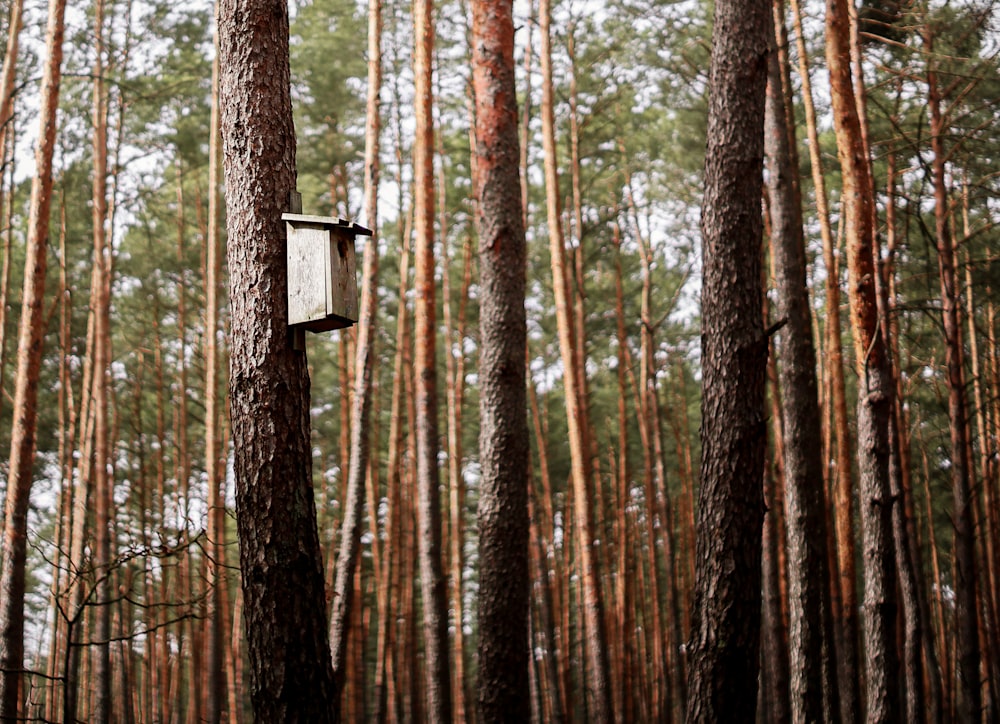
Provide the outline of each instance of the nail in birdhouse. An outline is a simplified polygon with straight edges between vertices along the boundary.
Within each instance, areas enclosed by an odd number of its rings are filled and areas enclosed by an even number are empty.
[[[288,324],[292,327],[317,332],[348,327],[357,322],[359,306],[356,273],[355,237],[359,235],[371,236],[370,230],[342,219],[290,213],[281,215],[286,224],[287,240],[288,296]]]

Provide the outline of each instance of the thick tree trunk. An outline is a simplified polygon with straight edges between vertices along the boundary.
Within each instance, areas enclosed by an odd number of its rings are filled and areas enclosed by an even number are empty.
[[[326,628],[324,582],[312,486],[308,375],[305,353],[292,349],[286,323],[285,231],[281,217],[295,188],[295,143],[290,96],[287,4],[279,0],[240,2],[225,0],[219,10],[221,116],[225,158],[232,339],[230,371],[231,412],[246,625],[251,672],[250,695],[257,720],[325,722],[334,719],[333,678]]]
[[[479,617],[480,627],[477,705],[480,721],[529,721],[531,712],[527,696],[529,655],[528,482],[529,441],[526,414],[525,374],[526,322],[524,303],[526,279],[526,249],[521,207],[514,57],[513,7],[510,0],[474,0],[473,5],[473,76],[476,104],[476,158],[481,295],[480,324],[480,463],[482,467],[478,513],[480,566],[479,583]]]
[[[761,274],[763,129],[771,6],[767,0],[739,2],[717,2],[709,87],[709,111],[702,225],[703,244],[702,333],[703,383],[702,414],[702,479],[698,512],[694,626],[688,690],[688,721],[753,721],[757,702],[760,633],[762,520],[764,512],[762,485],[766,437],[764,390],[768,346],[761,318],[762,293]]]
[[[0,720],[5,722],[17,719],[19,712],[21,674],[23,670],[25,569],[27,546],[27,516],[36,446],[37,400],[45,328],[44,299],[53,162],[63,49],[65,0],[50,0],[46,36],[46,61],[40,93],[39,136],[35,154],[35,174],[32,184],[26,248],[21,320],[19,324],[17,363],[10,454],[7,477],[2,553],[0,559]]]
[[[896,575],[891,524],[892,502],[889,483],[889,420],[893,390],[887,350],[879,326],[874,249],[874,205],[870,168],[851,75],[850,28],[847,0],[828,0],[826,14],[826,54],[830,77],[836,138],[843,180],[842,199],[850,285],[850,305],[858,378],[858,423],[861,512],[863,538],[866,675],[866,718],[868,722],[899,720],[898,658],[896,648]]]

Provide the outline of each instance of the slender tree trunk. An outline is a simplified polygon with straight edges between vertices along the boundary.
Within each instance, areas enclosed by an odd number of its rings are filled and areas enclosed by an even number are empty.
[[[11,254],[14,231],[13,226],[16,183],[15,179],[16,161],[16,136],[14,106],[14,87],[19,50],[19,41],[23,23],[23,0],[14,0],[9,7],[8,19],[7,44],[0,76],[0,229],[4,229],[3,259],[0,271],[0,392],[4,389],[7,343],[7,322],[11,268]],[[3,395],[0,393],[0,410],[3,410]],[[8,170],[6,185],[3,176],[3,170]]]
[[[622,701],[620,711],[623,721],[635,721],[638,702],[635,694],[633,668],[634,657],[635,611],[640,602],[632,598],[633,590],[630,563],[636,554],[629,522],[630,483],[631,479],[628,452],[628,385],[626,372],[628,345],[624,307],[624,291],[622,265],[622,240],[619,226],[617,222],[613,224],[615,295],[615,310],[617,353],[617,365],[616,372],[618,387],[617,416],[617,454],[613,447],[609,452],[615,501],[614,539],[616,543],[615,613],[613,620],[618,628],[616,652],[618,658],[616,669],[621,679]],[[657,629],[655,635],[662,635],[662,629]],[[655,550],[650,536],[650,548]]]
[[[765,503],[768,483],[773,489],[771,494],[776,503],[775,507],[769,510],[772,514],[775,538],[774,542],[775,562],[775,601],[768,602],[766,587],[764,587],[764,614],[774,614],[776,620],[769,625],[780,629],[766,634],[779,640],[781,660],[772,664],[777,677],[778,690],[775,695],[785,697],[781,702],[775,702],[772,710],[779,719],[782,715],[790,721],[791,713],[788,631],[789,625],[788,539],[784,502],[786,498],[784,416],[773,336],[769,341],[769,356],[767,366],[767,383],[769,387],[768,403],[771,416],[772,447],[765,459]],[[763,319],[770,319],[770,303],[765,295]],[[764,540],[766,544],[768,523],[765,518]],[[774,612],[768,612],[766,608],[770,603]]]
[[[827,44],[826,51],[833,100],[834,124],[843,180],[842,198],[851,293],[850,302],[858,378],[858,421],[860,486],[865,575],[866,716],[868,721],[896,721],[899,717],[898,658],[896,650],[896,576],[891,526],[892,501],[889,484],[889,420],[892,394],[890,365],[884,338],[879,332],[873,223],[874,219],[871,174],[851,73],[850,22],[846,0],[828,0],[826,15]]]
[[[220,446],[219,370],[218,332],[219,322],[218,298],[221,269],[219,254],[221,213],[220,200],[222,163],[219,121],[219,69],[217,56],[213,66],[212,101],[210,123],[208,186],[208,221],[206,237],[205,320],[205,470],[208,483],[208,542],[211,554],[208,561],[208,610],[206,716],[210,724],[220,722],[227,707],[227,700],[224,643],[229,614],[226,606],[228,582],[226,571],[225,476],[224,455]],[[231,721],[237,714],[231,709],[228,713]]]
[[[374,722],[384,722],[387,710],[394,706],[395,684],[391,675],[392,667],[390,657],[394,656],[395,649],[391,644],[394,628],[394,612],[390,609],[398,605],[398,587],[394,585],[399,567],[397,563],[401,556],[400,533],[403,513],[401,507],[401,466],[403,423],[402,401],[405,391],[404,359],[410,344],[407,298],[410,246],[408,227],[402,232],[399,297],[400,301],[397,316],[396,338],[398,342],[393,365],[393,384],[390,403],[390,418],[386,490],[388,505],[385,526],[387,532],[384,550],[383,577],[379,592],[379,628],[378,632],[375,677],[375,703]]]
[[[442,568],[440,497],[439,493],[436,349],[436,304],[434,260],[434,207],[432,63],[434,42],[433,0],[414,0],[414,56],[416,135],[413,153],[414,184],[415,277],[416,303],[414,317],[415,327],[416,417],[419,568],[423,608],[428,715],[433,722],[446,722],[452,719],[450,680],[446,583]]]
[[[581,383],[583,371],[577,368],[573,335],[573,320],[559,206],[559,191],[555,139],[551,38],[551,2],[542,0],[539,9],[541,43],[540,52],[542,75],[542,114],[548,224],[559,343],[564,372],[563,376],[571,458],[575,524],[583,590],[583,612],[586,648],[587,710],[589,717],[595,721],[610,721],[613,715],[612,708],[599,557],[594,549],[594,513],[591,504],[590,477],[585,458],[587,451],[585,412],[581,407]]]
[[[464,523],[466,500],[463,470],[462,424],[465,395],[465,370],[466,356],[464,350],[466,311],[472,276],[472,238],[468,237],[465,244],[462,285],[460,295],[458,320],[453,325],[450,300],[451,296],[447,273],[443,274],[443,294],[446,300],[444,307],[446,334],[446,384],[448,439],[448,478],[450,525],[450,593],[454,624],[452,687],[452,693],[456,714],[463,722],[467,716],[466,677],[465,673],[464,596],[463,576],[465,565],[464,546],[465,542]]]
[[[980,654],[975,549],[974,510],[967,439],[967,406],[965,396],[959,313],[960,302],[956,275],[952,235],[949,221],[950,209],[946,175],[947,151],[944,144],[948,130],[943,113],[937,71],[930,65],[927,72],[931,141],[934,158],[932,165],[935,207],[935,230],[940,281],[948,390],[948,409],[951,444],[950,467],[954,506],[952,517],[954,527],[955,587],[958,659],[958,717],[964,721],[978,721],[981,715],[982,699],[980,676]],[[924,38],[929,60],[933,58],[934,46],[931,30],[927,27]]]
[[[547,438],[534,382],[529,375],[528,386],[529,403],[538,459],[538,478],[540,489],[529,501],[537,512],[529,516],[533,535],[538,535],[539,562],[542,591],[541,609],[548,612],[548,622],[544,625],[550,645],[546,665],[551,693],[552,721],[564,721],[569,689],[567,672],[565,664],[568,658],[568,632],[564,627],[558,626],[556,616],[563,611],[557,599],[557,592],[562,581],[561,568],[553,548],[554,528],[554,518],[551,481],[546,446]],[[535,507],[533,503],[540,503],[541,508]]]
[[[516,91],[515,87],[513,6],[510,0],[474,0],[473,5],[473,76],[476,104],[476,149],[480,276],[480,463],[482,467],[478,513],[480,559],[478,713],[480,721],[529,721],[531,704],[527,697],[529,656],[528,479],[529,444],[525,392],[526,317],[525,313],[526,253],[520,194]]]
[[[905,713],[907,721],[919,724],[929,717],[924,693],[925,681],[929,681],[933,699],[929,714],[932,721],[939,721],[940,694],[935,694],[936,664],[933,648],[925,649],[926,602],[922,602],[919,549],[911,539],[912,525],[909,519],[912,509],[912,489],[909,456],[909,440],[903,404],[903,384],[899,377],[898,323],[894,313],[895,299],[896,205],[896,154],[890,151],[887,157],[886,232],[888,255],[882,266],[880,295],[883,334],[889,342],[890,353],[897,366],[894,370],[893,383],[895,393],[890,431],[893,448],[892,496],[896,501],[893,510],[893,527],[903,620],[903,669],[905,680]]]
[[[0,222],[4,231],[3,238],[3,260],[0,266],[0,390],[5,389],[8,341],[7,328],[12,262],[11,258],[14,234],[14,213],[16,182],[16,143],[7,144],[6,151],[0,157],[0,167],[8,169],[6,188],[0,176],[0,206],[3,210]],[[12,115],[7,122],[11,128],[15,127]],[[0,411],[3,410],[3,395],[0,395]]]
[[[45,718],[53,721],[59,716],[59,688],[55,683],[68,646],[66,618],[62,607],[64,587],[71,582],[69,574],[69,555],[72,521],[73,471],[75,467],[73,459],[76,419],[70,367],[71,363],[70,300],[67,294],[67,273],[65,233],[60,233],[60,314],[59,337],[60,343],[58,411],[60,435],[59,452],[61,484],[59,514],[56,537],[58,548],[50,592],[52,645],[47,662],[46,673],[53,683],[46,699]],[[61,205],[62,228],[65,229],[65,203]],[[64,680],[61,689],[66,690]]]
[[[46,36],[46,60],[40,93],[39,138],[36,148],[26,246],[22,312],[19,328],[11,449],[7,475],[2,556],[0,560],[0,720],[7,722],[18,718],[24,651],[24,610],[27,516],[36,446],[37,400],[45,328],[44,299],[53,163],[63,48],[65,0],[50,0]]]
[[[702,334],[703,383],[702,412],[702,478],[698,515],[694,622],[687,704],[688,721],[753,721],[757,702],[760,632],[762,523],[764,511],[762,480],[766,441],[764,392],[768,345],[761,318],[762,293],[761,275],[763,128],[769,46],[770,2],[717,2],[709,87],[709,109],[702,228],[703,241]]]
[[[979,525],[983,531],[981,564],[983,568],[982,593],[980,597],[983,605],[988,645],[993,652],[1000,651],[1000,631],[998,631],[996,590],[998,577],[997,562],[998,537],[1000,532],[992,522],[997,520],[997,480],[990,461],[989,446],[990,440],[988,428],[989,410],[985,402],[983,392],[983,380],[986,360],[980,361],[973,275],[975,264],[971,250],[966,246],[965,272],[966,319],[968,334],[970,365],[973,390],[973,408],[975,412],[978,446],[978,466],[982,489],[981,503],[983,512]],[[994,698],[1000,694],[1000,665],[985,647],[981,654],[981,661]],[[967,241],[970,237],[968,185],[963,183],[962,195],[963,239]],[[987,701],[983,707],[988,711],[996,707],[994,701]],[[970,453],[970,471],[973,467]],[[970,430],[970,445],[972,434]]]
[[[176,205],[175,218],[177,238],[175,256],[179,269],[175,286],[176,300],[176,346],[181,352],[178,356],[176,373],[180,390],[188,390],[188,363],[186,358],[187,338],[187,285],[184,252],[186,230],[185,197],[183,184],[184,168],[179,160],[175,165],[176,181]],[[179,512],[182,529],[187,530],[191,523],[190,479],[191,463],[189,448],[187,396],[183,395],[171,408],[172,412],[174,456],[173,467],[175,490],[180,506]],[[179,692],[187,673],[183,665],[188,659],[187,647],[191,646],[192,664],[197,669],[197,649],[194,645],[194,626],[188,618],[177,624],[176,654],[172,658],[175,686]],[[195,599],[190,556],[182,555],[178,562],[175,592],[187,606]],[[179,721],[187,721],[187,717],[200,703],[200,680],[189,680],[192,696],[174,709]]]
[[[312,487],[308,373],[305,353],[292,349],[286,324],[285,236],[281,216],[295,188],[294,137],[290,96],[287,4],[273,0],[255,0],[239,4],[225,0],[219,8],[221,119],[225,163],[232,330],[230,386],[238,522],[251,679],[250,695],[257,720],[326,722],[334,718],[333,676],[326,628],[323,573]],[[264,289],[271,297],[263,300],[258,296]]]
[[[814,722],[833,718],[824,707],[824,644],[824,613],[829,611],[829,579],[821,436],[815,349],[812,343],[811,306],[807,286],[805,249],[800,202],[795,192],[797,169],[792,164],[790,139],[795,137],[788,125],[777,51],[769,55],[765,134],[765,146],[768,163],[768,194],[772,224],[771,245],[778,294],[777,317],[786,324],[779,334],[779,368],[784,416],[785,514],[787,525],[790,626],[789,631],[792,721]],[[783,3],[775,3],[774,24],[783,23]]]
[[[458,320],[453,320],[450,264],[447,242],[441,246],[445,271],[442,275],[442,286],[445,345],[448,492],[449,496],[449,566],[450,602],[454,627],[452,646],[453,663],[451,689],[456,722],[465,722],[469,715],[466,692],[464,616],[464,589],[463,585],[465,530],[464,524],[466,500],[463,472],[462,421],[465,394],[465,330],[469,293],[472,280],[472,258],[473,234],[467,234],[464,245],[462,283],[459,294]],[[439,214],[441,232],[446,238],[449,215],[446,194],[447,187],[443,136],[438,134],[438,153],[442,161],[438,170]],[[470,151],[475,154],[475,109],[470,106]],[[473,186],[478,182],[478,167],[474,156],[470,164]],[[477,200],[473,200],[473,209],[478,207]]]
[[[0,168],[7,158],[7,151],[9,147],[7,143],[8,137],[13,137],[14,130],[13,126],[15,83],[19,50],[20,33],[23,27],[23,0],[13,0],[9,6],[7,40],[3,63],[0,72]]]
[[[806,45],[802,25],[802,14],[798,0],[790,0],[794,20],[797,51],[816,208],[823,248],[826,300],[826,341],[825,354],[830,375],[836,446],[834,466],[834,501],[838,568],[833,584],[839,588],[841,607],[834,612],[837,634],[838,679],[841,713],[845,724],[860,720],[858,657],[857,648],[858,631],[854,531],[854,498],[852,482],[852,461],[841,338],[840,303],[840,286],[835,257],[835,242],[830,223],[826,185],[821,153]]]
[[[788,638],[784,623],[779,548],[779,526],[776,518],[778,507],[782,505],[776,494],[775,478],[770,460],[765,458],[765,504],[767,508],[764,524],[762,562],[762,585],[763,595],[762,618],[762,687],[764,711],[760,712],[763,720],[775,724],[782,724],[791,721],[789,686]]]
[[[683,707],[683,662],[674,656],[682,639],[677,630],[676,599],[670,586],[674,573],[674,550],[671,524],[666,508],[666,487],[659,430],[659,411],[654,354],[652,292],[653,249],[642,233],[633,192],[631,171],[626,160],[624,169],[626,194],[634,235],[639,246],[642,285],[640,297],[640,348],[638,394],[638,417],[640,437],[642,442],[644,494],[648,510],[644,516],[646,522],[648,582],[650,587],[651,621],[647,638],[652,657],[651,677],[655,681],[664,680],[664,691],[651,691],[653,716],[659,718],[662,714],[669,722]],[[663,560],[665,571],[661,577],[658,550],[661,539],[665,546]],[[666,598],[667,624],[662,623],[661,603]],[[626,150],[624,140],[620,138],[617,145],[624,158]],[[663,532],[658,537],[657,528]],[[663,702],[669,702],[665,710]]]
[[[382,79],[381,50],[382,19],[380,2],[376,0],[369,9],[368,90],[365,154],[365,220],[373,229],[373,235],[366,240],[363,261],[361,309],[357,332],[354,379],[355,385],[350,425],[350,457],[340,547],[336,565],[330,626],[330,641],[335,679],[334,702],[339,707],[347,666],[347,642],[350,630],[353,585],[359,552],[364,501],[364,486],[369,467],[375,355],[374,344],[377,329],[378,241],[379,140],[381,128],[380,103],[379,97]],[[363,699],[364,687],[354,695]]]
[[[95,498],[95,544],[93,562],[97,580],[94,673],[96,692],[94,721],[107,723],[112,718],[110,637],[111,633],[111,569],[112,479],[108,476],[111,464],[108,403],[109,399],[108,381],[111,348],[110,333],[110,301],[111,249],[105,235],[108,212],[107,189],[107,98],[104,86],[103,42],[104,32],[104,1],[97,0],[94,19],[96,54],[93,85],[93,146],[94,168],[92,214],[93,219],[95,284],[92,290],[95,319],[95,353],[94,364],[95,438],[94,492]]]

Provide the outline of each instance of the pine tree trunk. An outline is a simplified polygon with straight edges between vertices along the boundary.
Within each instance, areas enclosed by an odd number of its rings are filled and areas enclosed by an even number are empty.
[[[547,681],[551,703],[552,721],[564,722],[569,688],[564,664],[568,657],[566,628],[560,627],[557,639],[557,616],[562,610],[557,599],[557,591],[562,578],[558,559],[553,550],[551,554],[553,570],[550,575],[550,550],[553,546],[554,522],[550,476],[545,431],[534,381],[528,380],[528,393],[533,432],[537,449],[539,490],[528,502],[536,512],[530,515],[531,535],[537,536],[538,564],[542,600],[538,607],[548,618],[543,625],[549,644],[548,655],[546,659]]]
[[[830,372],[832,406],[836,436],[836,448],[833,474],[835,479],[833,501],[838,564],[833,583],[839,589],[840,607],[833,612],[837,641],[838,688],[841,713],[846,724],[860,720],[858,657],[857,646],[858,638],[854,524],[854,496],[853,492],[851,447],[841,342],[840,299],[840,285],[835,256],[835,242],[830,223],[827,192],[813,97],[806,44],[802,26],[802,14],[798,0],[790,0],[794,21],[797,51],[816,208],[823,248],[823,261],[825,270],[826,365]]]
[[[821,436],[815,349],[812,342],[811,306],[806,279],[806,260],[800,201],[795,194],[797,169],[792,163],[790,139],[795,137],[788,124],[777,51],[769,55],[765,134],[771,226],[771,249],[778,295],[777,318],[786,324],[779,333],[779,364],[784,422],[785,513],[787,528],[790,628],[791,714],[794,721],[818,721],[832,719],[829,710],[824,710],[824,643],[824,613],[829,611],[829,578]],[[776,3],[775,24],[783,21],[783,3]]]
[[[390,644],[394,634],[393,609],[398,609],[398,587],[394,585],[399,567],[398,561],[401,556],[401,533],[403,512],[400,505],[401,467],[403,420],[402,400],[405,393],[404,356],[410,345],[407,299],[410,248],[408,228],[402,232],[399,293],[400,302],[397,315],[396,339],[400,341],[396,349],[393,365],[393,384],[390,403],[390,419],[387,465],[386,497],[388,502],[386,522],[386,543],[383,549],[383,579],[380,583],[376,664],[375,673],[375,708],[373,721],[380,723],[385,721],[387,712],[395,706],[395,682],[391,675],[392,667],[389,657],[395,656],[395,648]]]
[[[7,329],[11,274],[13,265],[11,257],[13,248],[16,177],[16,144],[10,143],[3,155],[0,155],[0,166],[8,169],[6,184],[0,176],[0,207],[3,211],[0,221],[4,230],[2,251],[3,259],[0,269],[0,389],[4,389],[6,377],[8,340]],[[10,128],[15,128],[14,118],[10,117],[8,123]],[[0,394],[0,403],[4,400]],[[0,404],[0,411],[4,405]]]
[[[980,677],[980,655],[975,547],[974,511],[967,437],[967,408],[964,385],[963,356],[960,333],[958,280],[955,271],[954,249],[949,219],[950,209],[946,175],[947,152],[945,148],[945,139],[948,132],[942,112],[942,103],[936,70],[929,66],[927,73],[931,142],[934,158],[932,163],[935,207],[935,231],[940,282],[948,391],[948,410],[951,448],[950,465],[954,509],[951,517],[954,525],[955,588],[958,659],[958,717],[964,721],[978,721],[981,716],[982,696]],[[934,51],[933,37],[928,27],[925,31],[925,46],[931,55]]]
[[[219,441],[220,434],[218,388],[219,361],[218,340],[219,313],[218,300],[221,266],[219,256],[220,233],[221,140],[219,124],[219,69],[217,55],[213,67],[212,98],[210,125],[208,185],[208,223],[205,238],[205,348],[205,471],[208,484],[208,543],[211,553],[208,562],[208,622],[206,662],[206,719],[211,724],[220,722],[227,707],[227,700],[224,643],[229,615],[226,605],[228,581],[226,562],[225,487],[224,460]],[[231,721],[237,712],[228,711]]]
[[[842,198],[849,274],[851,319],[858,376],[858,423],[861,512],[865,578],[864,601],[864,646],[866,654],[866,715],[868,722],[895,721],[899,718],[898,656],[896,650],[896,575],[891,524],[892,502],[889,483],[889,419],[893,392],[887,349],[879,328],[874,249],[874,217],[871,175],[851,73],[850,22],[846,0],[828,0],[826,15],[826,54],[830,77],[836,138],[843,180]]]
[[[111,560],[112,490],[113,478],[109,478],[109,467],[112,463],[110,447],[108,378],[111,359],[110,316],[111,248],[106,239],[108,210],[107,191],[107,98],[105,93],[103,64],[104,2],[100,0],[95,4],[95,40],[97,57],[94,66],[93,97],[93,146],[94,168],[92,215],[93,219],[95,282],[92,292],[95,323],[94,389],[95,413],[95,461],[94,468],[95,524],[93,564],[97,579],[94,674],[96,690],[94,721],[109,722],[112,716],[112,677],[109,639],[111,635]]]
[[[45,327],[44,298],[54,150],[63,48],[65,0],[50,0],[46,37],[46,59],[40,92],[39,139],[36,147],[26,248],[21,320],[19,325],[17,362],[10,455],[7,477],[2,554],[0,558],[0,720],[11,721],[18,717],[24,652],[24,611],[27,516],[36,446],[38,380],[40,375]]]
[[[0,169],[8,169],[6,184],[0,170],[0,228],[4,229],[3,258],[0,274],[0,391],[4,388],[7,355],[7,322],[11,269],[11,252],[14,233],[15,177],[16,165],[16,132],[14,112],[14,88],[18,58],[20,33],[23,25],[23,0],[14,0],[9,7],[7,42],[0,78]],[[3,410],[3,400],[0,394],[0,410]]]
[[[921,587],[919,549],[911,538],[912,489],[909,453],[909,433],[907,429],[903,394],[905,386],[898,373],[899,366],[898,317],[895,312],[896,194],[896,154],[890,150],[887,159],[887,178],[885,223],[888,255],[884,262],[881,276],[882,328],[896,366],[893,377],[895,396],[890,422],[895,474],[891,476],[892,494],[896,502],[893,509],[893,528],[903,621],[903,666],[905,689],[905,720],[918,724],[929,718],[936,723],[940,718],[940,699],[936,658],[933,648],[926,646],[927,608]],[[932,702],[925,702],[925,680],[930,684]]]
[[[14,145],[7,143],[8,137],[13,135],[14,88],[19,56],[19,46],[20,34],[23,27],[23,0],[13,0],[10,5],[8,15],[9,25],[7,31],[7,40],[3,63],[0,72],[0,167],[6,161],[8,148]]]
[[[763,129],[771,3],[722,1],[717,3],[709,84],[709,110],[702,227],[703,245],[702,327],[703,390],[702,405],[702,477],[698,515],[694,622],[687,705],[688,721],[753,721],[757,702],[760,633],[762,520],[764,512],[762,481],[766,439],[764,392],[768,345],[761,318],[762,298],[761,274]]]
[[[564,372],[565,401],[569,435],[574,506],[574,517],[581,573],[588,696],[586,703],[589,717],[595,721],[611,721],[612,710],[601,576],[598,555],[594,548],[594,512],[591,504],[590,477],[585,458],[587,451],[585,412],[581,407],[580,385],[584,371],[577,368],[573,328],[573,316],[559,208],[559,190],[555,141],[551,40],[550,34],[551,2],[542,0],[539,9],[541,46],[540,53],[542,76],[542,115],[548,226],[559,343]]]
[[[462,425],[466,386],[466,356],[464,350],[468,302],[472,279],[473,238],[470,234],[465,240],[462,282],[459,297],[458,319],[453,322],[450,301],[444,304],[444,321],[446,329],[446,382],[450,532],[450,596],[454,622],[452,686],[453,705],[461,722],[469,717],[467,706],[464,620],[465,614],[463,576],[467,560],[464,554],[466,493],[463,471]],[[447,273],[442,275],[444,299],[452,299]],[[442,229],[447,215],[445,205],[441,204]],[[440,187],[443,200],[445,184],[442,170]]]
[[[448,618],[446,584],[442,569],[441,520],[438,460],[439,445],[436,358],[436,306],[434,244],[434,208],[432,64],[434,41],[433,0],[414,0],[414,57],[416,133],[413,154],[414,184],[415,279],[416,301],[414,317],[415,335],[417,474],[419,568],[423,609],[423,624],[429,721],[449,722],[452,715],[448,636]]]
[[[350,424],[350,458],[339,554],[336,559],[330,627],[330,639],[335,681],[334,701],[338,709],[345,679],[347,662],[347,646],[353,602],[354,581],[360,547],[361,527],[364,505],[364,485],[369,466],[375,356],[374,344],[377,328],[378,246],[379,139],[381,127],[379,94],[382,80],[381,49],[382,20],[380,3],[376,0],[369,9],[368,96],[365,153],[365,217],[374,234],[366,240],[363,259],[362,294],[356,344],[354,380],[355,385]],[[363,700],[363,690],[355,692],[355,697]]]
[[[65,292],[67,288],[67,264],[60,264],[60,316],[59,335],[60,345],[58,410],[60,435],[59,452],[61,482],[59,516],[56,529],[56,539],[58,546],[50,591],[52,616],[51,621],[52,643],[47,661],[46,673],[53,683],[46,698],[45,719],[55,721],[59,716],[59,687],[65,693],[66,681],[61,682],[61,687],[54,685],[68,646],[67,622],[62,605],[63,588],[68,584],[69,555],[72,521],[73,471],[75,467],[73,457],[73,442],[76,438],[76,419],[70,369],[71,365],[70,301]],[[65,260],[65,233],[60,234],[60,257]],[[61,207],[62,225],[65,229],[65,207]]]
[[[654,355],[652,293],[653,250],[641,231],[633,192],[631,171],[625,161],[625,190],[633,232],[639,246],[641,276],[639,377],[637,395],[637,408],[640,438],[642,443],[644,495],[648,509],[645,515],[647,544],[647,582],[650,588],[651,625],[643,627],[648,630],[647,644],[651,652],[651,677],[653,681],[664,681],[662,692],[656,686],[651,693],[652,716],[670,721],[683,709],[683,662],[673,654],[679,649],[681,637],[677,630],[676,599],[670,584],[674,576],[674,545],[672,541],[672,525],[666,510],[666,482],[664,473]],[[665,570],[661,577],[658,551],[661,540],[666,548],[662,557]],[[667,601],[667,624],[663,623],[661,603]],[[624,159],[626,151],[624,140],[619,137],[618,146]],[[657,529],[664,531],[658,537]]]
[[[612,448],[609,452],[615,498],[615,513],[614,538],[616,550],[615,607],[614,623],[618,629],[616,647],[617,662],[615,667],[621,680],[622,700],[620,714],[623,721],[635,721],[638,703],[633,673],[634,641],[636,629],[634,611],[641,601],[634,598],[630,563],[636,555],[633,537],[629,524],[629,505],[631,489],[631,470],[628,454],[628,386],[626,373],[628,345],[625,317],[622,260],[622,240],[619,226],[616,221],[613,226],[615,293],[615,310],[617,353],[616,373],[618,390],[617,413],[617,451]],[[656,628],[655,635],[660,636],[663,630]],[[654,701],[659,693],[658,689],[653,691]]]
[[[775,477],[769,460],[765,458],[765,504],[767,508],[764,524],[762,562],[762,656],[763,666],[761,682],[762,687],[764,711],[760,712],[763,720],[775,724],[784,724],[791,721],[789,690],[790,676],[788,654],[788,641],[783,612],[780,560],[778,549],[780,544],[777,512],[782,503],[776,493]]]
[[[445,345],[448,498],[449,502],[449,582],[453,627],[452,652],[453,660],[451,690],[456,722],[465,722],[469,715],[467,706],[465,657],[463,572],[465,567],[465,527],[464,523],[466,499],[463,471],[462,419],[465,396],[465,375],[466,355],[464,349],[469,292],[472,281],[472,257],[473,235],[468,233],[464,243],[462,285],[460,289],[458,319],[453,321],[452,307],[451,276],[449,270],[442,274],[442,286]],[[447,208],[445,162],[443,136],[439,133],[437,141],[441,163],[438,170],[439,217],[442,236],[447,236],[449,213]],[[443,269],[448,270],[451,265],[446,244],[442,245]],[[470,109],[470,119],[472,127],[471,152],[475,153],[474,109]],[[470,164],[474,186],[478,167],[474,159]],[[472,200],[472,208],[478,208],[477,200]]]
[[[230,369],[231,412],[245,614],[251,673],[250,696],[257,720],[326,722],[334,719],[333,676],[327,635],[323,574],[312,486],[308,374],[305,353],[292,349],[286,324],[285,236],[281,216],[295,188],[294,141],[290,95],[287,4],[273,0],[255,0],[239,4],[226,0],[219,8],[221,122],[225,158],[232,334]]]
[[[526,414],[525,376],[526,322],[524,303],[526,279],[526,249],[521,209],[514,58],[513,6],[510,0],[473,0],[473,76],[476,104],[476,152],[480,279],[480,463],[482,467],[478,513],[479,537],[479,669],[477,687],[478,716],[481,721],[529,721],[531,712],[528,691],[529,656],[528,479],[529,441]]]

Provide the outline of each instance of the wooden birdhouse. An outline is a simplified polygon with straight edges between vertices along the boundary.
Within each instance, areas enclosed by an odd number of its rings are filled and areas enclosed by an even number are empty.
[[[356,275],[355,237],[359,235],[371,236],[370,230],[342,219],[291,213],[284,213],[281,218],[286,222],[287,241],[288,297],[288,324],[294,330],[302,329],[319,332],[348,327],[358,322],[359,300]]]

